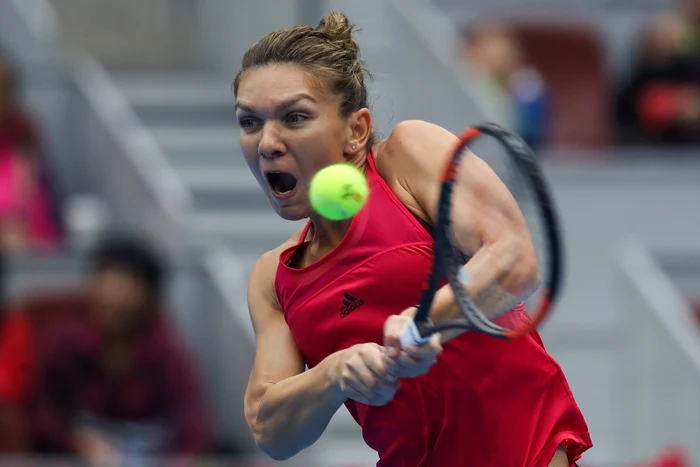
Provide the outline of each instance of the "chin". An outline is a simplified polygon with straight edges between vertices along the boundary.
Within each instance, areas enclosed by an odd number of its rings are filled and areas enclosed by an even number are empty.
[[[309,208],[305,206],[296,205],[282,206],[278,205],[273,202],[273,208],[278,215],[282,218],[289,221],[296,221],[308,218],[311,213]]]

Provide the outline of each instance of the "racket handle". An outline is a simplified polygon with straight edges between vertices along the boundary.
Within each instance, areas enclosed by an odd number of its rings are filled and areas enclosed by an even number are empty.
[[[431,337],[421,337],[420,333],[416,324],[414,320],[410,320],[403,329],[400,335],[400,343],[402,349],[410,345],[421,345],[428,341]]]

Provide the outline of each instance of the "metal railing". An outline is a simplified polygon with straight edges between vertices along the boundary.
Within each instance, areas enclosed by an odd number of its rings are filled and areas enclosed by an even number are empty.
[[[618,362],[617,380],[617,429],[620,453],[648,459],[669,446],[683,446],[696,466],[700,461],[700,360],[700,332],[689,303],[662,267],[661,262],[649,248],[638,240],[630,240],[622,243],[617,260],[618,270],[616,288],[619,308],[622,314],[619,338],[624,349]]]
[[[143,231],[158,239],[174,253],[188,244],[190,230],[187,223],[193,209],[192,195],[178,176],[159,146],[134,113],[131,107],[100,64],[89,56],[85,55],[75,59],[74,76],[77,93],[76,114],[83,159],[97,179],[96,188],[109,202],[121,224]]]

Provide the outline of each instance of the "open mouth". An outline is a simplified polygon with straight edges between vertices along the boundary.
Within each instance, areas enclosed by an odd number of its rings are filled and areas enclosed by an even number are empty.
[[[293,192],[297,184],[297,179],[289,173],[273,171],[271,172],[266,172],[265,175],[271,188],[276,195],[287,195]]]

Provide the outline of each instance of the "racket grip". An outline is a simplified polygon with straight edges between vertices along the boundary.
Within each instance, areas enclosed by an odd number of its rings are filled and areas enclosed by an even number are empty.
[[[431,337],[421,337],[420,333],[416,324],[414,320],[410,320],[403,329],[400,335],[400,343],[402,349],[410,345],[421,345],[428,341]]]

